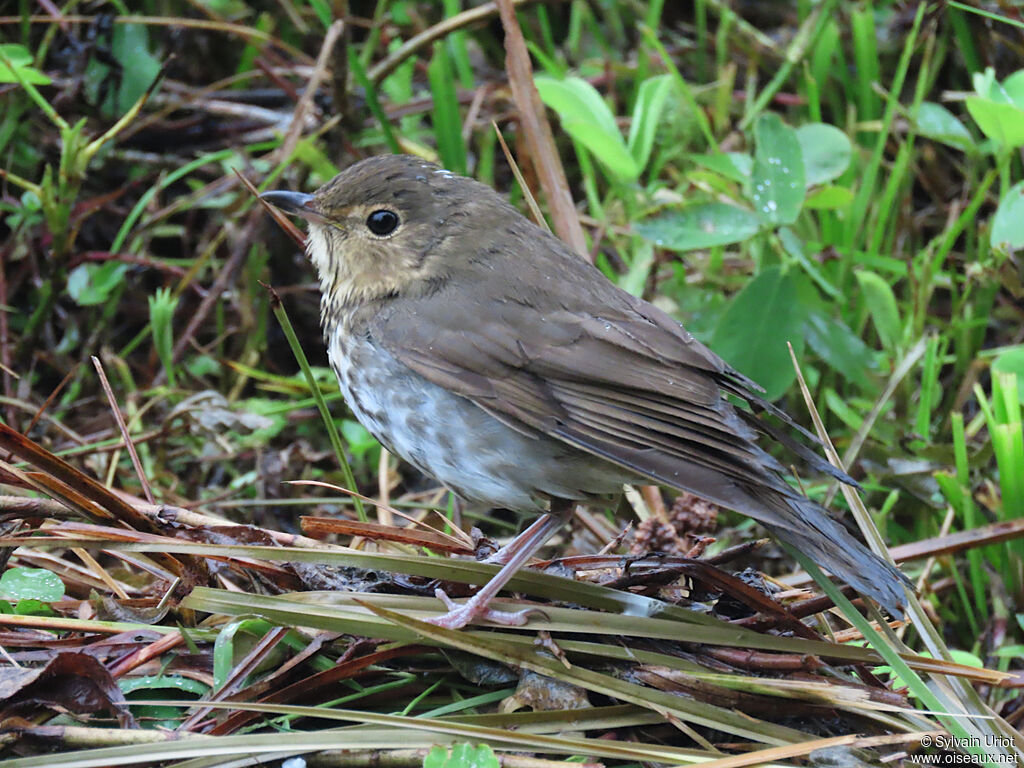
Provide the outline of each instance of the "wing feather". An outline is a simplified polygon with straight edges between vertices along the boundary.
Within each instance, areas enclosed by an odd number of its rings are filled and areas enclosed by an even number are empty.
[[[730,368],[662,311],[618,289],[550,237],[549,245],[517,283],[507,277],[516,273],[515,254],[497,253],[488,270],[453,276],[429,295],[397,298],[364,309],[366,331],[402,362],[428,380],[469,399],[507,425],[528,435],[553,437],[641,476],[693,493],[752,517],[897,614],[902,600],[901,574],[861,545],[819,506],[794,491],[782,477],[783,467],[757,444],[758,435],[774,435],[817,468],[853,482],[807,449],[752,414],[738,411],[725,397],[726,393],[745,399],[756,413],[766,412],[796,428],[787,415],[758,396],[755,384]]]

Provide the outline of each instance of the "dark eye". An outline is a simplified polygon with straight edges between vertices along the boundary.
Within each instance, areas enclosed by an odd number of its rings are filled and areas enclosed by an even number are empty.
[[[399,226],[399,218],[397,214],[390,210],[383,209],[374,211],[367,217],[366,224],[369,229],[374,235],[381,236],[385,236],[390,234]]]

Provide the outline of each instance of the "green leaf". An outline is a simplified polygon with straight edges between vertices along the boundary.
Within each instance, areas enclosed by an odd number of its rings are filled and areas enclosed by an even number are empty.
[[[658,125],[666,100],[672,89],[673,81],[669,75],[660,75],[646,79],[640,86],[633,113],[627,145],[638,169],[642,170],[647,165],[653,146]]]
[[[744,184],[750,180],[753,166],[753,158],[747,153],[719,153],[717,154],[692,154],[688,157],[696,163],[738,183]]]
[[[1024,68],[1008,76],[1002,83],[1002,90],[1012,103],[1024,110]]]
[[[994,373],[1016,373],[1020,403],[1024,404],[1024,344],[1007,348],[996,357],[991,366]]]
[[[1010,189],[1000,201],[993,219],[990,240],[991,247],[1013,251],[1024,247],[1024,182],[1019,182]]]
[[[543,102],[558,114],[563,129],[587,149],[615,176],[623,181],[634,181],[639,177],[640,169],[626,145],[610,110],[598,92],[587,81],[574,77],[559,80],[540,75],[535,78],[536,86]]]
[[[804,209],[823,210],[834,210],[846,208],[854,201],[854,193],[848,188],[835,185],[826,185],[809,192],[804,204]]]
[[[794,381],[795,375],[786,342],[791,342],[798,355],[802,353],[804,342],[804,325],[808,309],[799,301],[796,281],[790,272],[783,272],[781,267],[773,266],[764,270],[734,296],[722,315],[713,333],[711,347],[736,369],[758,382],[766,391],[765,398],[774,400],[783,394]]]
[[[133,703],[131,694],[141,691],[144,699],[157,700],[166,699],[179,700],[192,698],[191,694],[198,698],[203,696],[210,690],[210,686],[183,676],[171,675],[157,675],[154,676],[129,677],[117,679],[118,686],[128,698],[133,714],[144,722],[139,724],[146,728],[176,728],[185,716],[181,708],[169,705],[145,705]]]
[[[446,46],[442,43],[435,43],[433,55],[427,70],[433,101],[433,110],[432,115],[434,131],[442,166],[456,173],[464,175],[467,171],[467,154],[462,132],[462,120],[460,115],[454,71]]]
[[[424,759],[423,768],[498,768],[499,762],[491,747],[484,744],[474,745],[467,743],[457,743],[452,745],[450,753],[445,747],[435,746]]]
[[[149,34],[145,24],[119,24],[114,27],[111,46],[114,57],[122,66],[122,72],[117,107],[119,114],[126,111],[149,89],[160,70],[160,62],[149,50]]]
[[[57,575],[45,569],[17,567],[6,570],[0,578],[0,592],[7,597],[17,600],[37,600],[45,602],[60,600],[64,594],[64,584]]]
[[[91,263],[85,263],[78,266],[69,273],[67,281],[67,291],[71,298],[81,306],[91,306],[103,304],[120,283],[123,276],[129,269],[128,265],[113,261],[109,261],[101,264]]]
[[[974,148],[974,140],[970,133],[960,120],[945,107],[939,104],[925,101],[921,104],[916,115],[916,125],[918,132],[922,135],[950,146],[964,150],[968,150]]]
[[[761,224],[757,216],[745,209],[719,202],[713,202],[688,206],[684,208],[667,211],[634,226],[635,231],[645,238],[653,241],[656,245],[678,251],[687,251],[745,241],[757,233]]]
[[[19,81],[13,73],[17,72],[23,80],[33,85],[46,85],[52,82],[50,78],[31,66],[33,59],[32,55],[25,46],[18,44],[2,44],[0,49],[10,62],[10,67],[0,59],[0,83],[14,83]]]
[[[819,311],[813,310],[807,314],[804,329],[807,343],[814,352],[833,369],[842,375],[845,379],[850,380],[865,388],[869,387],[871,382],[868,373],[876,367],[874,354],[852,330],[843,322],[832,318]]]
[[[210,686],[202,682],[178,675],[156,675],[154,676],[124,677],[117,679],[118,686],[122,692],[126,694],[141,690],[149,691],[158,690],[170,690],[191,693],[201,697],[210,690]]]
[[[274,627],[264,619],[242,619],[228,624],[219,632],[214,642],[213,665],[213,674],[214,688],[219,689],[223,686],[235,664],[235,660],[241,657],[250,650],[252,645],[256,642],[253,638],[260,638]]]
[[[1016,148],[1024,146],[1024,111],[1013,104],[993,101],[976,96],[966,98],[967,110],[985,135],[1006,148]]]
[[[896,349],[902,336],[902,332],[898,309],[894,293],[888,283],[876,273],[865,270],[860,270],[855,273],[874,325],[884,348],[890,352]]]
[[[354,458],[361,459],[369,452],[375,452],[370,458],[380,455],[374,449],[379,449],[380,445],[370,432],[357,421],[350,419],[341,420],[340,431]]]
[[[751,199],[755,210],[764,222],[773,225],[792,224],[799,214],[805,195],[805,173],[802,150],[796,132],[773,113],[766,113],[759,118],[754,128],[756,146],[753,166]]]
[[[15,615],[30,616],[57,616],[56,612],[46,603],[40,600],[33,598],[19,600],[15,606],[14,611]]]
[[[807,186],[817,185],[835,179],[844,173],[849,166],[852,155],[852,147],[849,139],[845,133],[834,126],[822,123],[809,123],[795,130],[800,146],[805,172],[805,182]]]
[[[637,247],[634,249],[627,273],[618,280],[619,287],[637,297],[642,296],[648,277],[655,261],[654,247],[650,242],[638,241]]]

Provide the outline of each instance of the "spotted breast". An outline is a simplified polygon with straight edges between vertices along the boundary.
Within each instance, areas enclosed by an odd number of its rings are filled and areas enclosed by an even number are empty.
[[[356,328],[349,318],[325,328],[328,355],[347,403],[358,420],[390,451],[437,480],[468,502],[520,511],[544,509],[551,497],[578,500],[617,493],[630,478],[616,466],[558,442],[535,438],[507,426],[470,401],[428,381],[395,359],[360,323]]]

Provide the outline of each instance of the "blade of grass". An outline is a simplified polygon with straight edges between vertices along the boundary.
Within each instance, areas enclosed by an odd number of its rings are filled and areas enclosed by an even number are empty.
[[[931,711],[938,713],[939,720],[962,746],[979,745],[968,749],[973,754],[978,754],[989,766],[998,764],[987,759],[997,752],[1008,762],[1024,759],[1020,738],[1008,723],[993,712],[981,699],[977,692],[962,680],[933,674],[934,689],[925,684],[916,674],[911,678],[902,678]],[[876,651],[888,661],[907,649],[888,628],[884,636],[875,631],[870,624],[807,557],[790,549],[792,553]],[[907,590],[907,615],[931,654],[937,659],[952,660],[949,650],[914,594]],[[844,496],[872,550],[881,556],[891,558],[856,490],[849,486],[842,486]],[[846,471],[822,423],[791,347],[790,352],[804,399],[829,461],[838,468]],[[911,670],[901,658],[899,664],[891,667],[901,676],[903,669]],[[990,755],[981,754],[987,746]]]
[[[266,286],[271,294],[271,308],[278,321],[315,400],[343,475],[346,487],[357,488],[358,486],[347,458],[344,444],[313,374],[303,350],[280,299],[273,289]],[[364,523],[368,521],[367,515],[361,499],[353,496],[352,501],[360,521]]]

